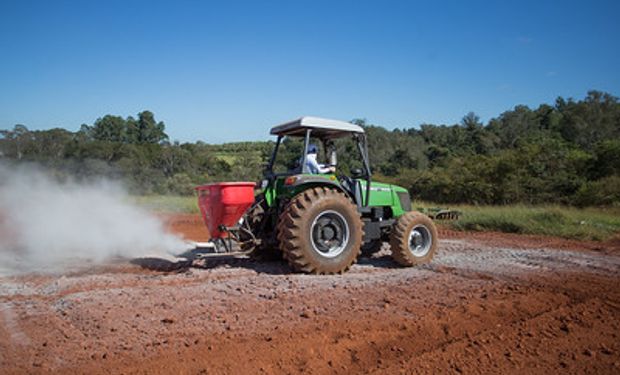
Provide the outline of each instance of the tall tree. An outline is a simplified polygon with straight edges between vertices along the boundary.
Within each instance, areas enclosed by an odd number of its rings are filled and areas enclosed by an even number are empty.
[[[32,134],[25,125],[18,124],[14,126],[13,130],[0,130],[0,135],[5,139],[6,143],[5,145],[6,149],[3,153],[10,157],[14,157],[15,159],[20,160],[24,157],[24,153],[29,144],[32,142]]]
[[[90,131],[93,139],[103,141],[118,142],[122,142],[126,140],[127,123],[121,116],[106,115],[102,118],[97,119]]]
[[[483,124],[480,120],[480,117],[473,112],[470,112],[462,118],[461,123],[466,132],[467,143],[472,150],[474,152],[478,154],[487,154],[493,147],[493,143],[492,134],[485,129]]]
[[[591,151],[598,142],[609,139],[620,137],[620,104],[617,97],[597,91],[590,91],[585,99],[577,102],[572,99],[565,100],[561,97],[556,100],[556,108],[562,115],[559,125],[561,135],[568,141],[579,145]]]
[[[127,118],[127,138],[130,143],[144,144],[147,143],[159,143],[169,138],[165,132],[165,125],[162,121],[156,123],[154,114],[147,110],[138,114],[138,119],[136,120],[131,117]]]

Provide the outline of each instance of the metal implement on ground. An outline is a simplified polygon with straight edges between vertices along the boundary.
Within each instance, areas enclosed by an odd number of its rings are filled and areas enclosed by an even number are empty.
[[[418,211],[423,213],[435,220],[458,220],[462,214],[461,211],[442,208],[432,207],[434,208],[417,208]]]
[[[196,188],[202,217],[211,235],[211,254],[245,254],[257,257],[279,257],[285,259],[294,271],[319,274],[345,273],[361,254],[369,255],[380,250],[388,242],[393,260],[405,267],[430,262],[437,248],[437,229],[430,217],[412,210],[410,197],[406,188],[372,181],[366,135],[363,128],[351,123],[314,117],[304,117],[272,128],[271,134],[277,136],[274,150],[264,173],[264,180],[257,184],[250,182],[228,182],[204,185]],[[354,168],[347,173],[337,171],[336,140],[347,137],[353,140],[360,168]],[[278,153],[292,139],[302,140],[301,154],[295,167],[282,171],[276,171]],[[329,165],[321,166],[328,173],[318,174],[314,160],[318,147],[314,143],[318,143]]]

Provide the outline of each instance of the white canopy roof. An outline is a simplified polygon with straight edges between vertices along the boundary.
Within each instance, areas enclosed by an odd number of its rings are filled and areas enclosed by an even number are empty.
[[[306,129],[312,129],[312,135],[318,137],[336,138],[337,137],[345,136],[352,133],[364,133],[364,129],[357,125],[347,122],[316,117],[311,117],[307,116],[273,127],[270,133],[273,135],[289,135],[304,136]]]

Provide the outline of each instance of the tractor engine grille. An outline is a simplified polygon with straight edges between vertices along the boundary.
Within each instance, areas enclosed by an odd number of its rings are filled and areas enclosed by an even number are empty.
[[[409,194],[406,192],[397,192],[401,207],[405,212],[411,211],[412,210],[412,206]]]

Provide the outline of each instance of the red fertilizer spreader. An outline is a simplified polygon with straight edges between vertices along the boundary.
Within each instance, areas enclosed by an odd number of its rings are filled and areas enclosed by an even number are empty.
[[[210,244],[196,244],[200,247],[214,247],[217,252],[222,252],[231,253],[233,244],[243,242],[239,237],[245,234],[253,238],[252,232],[245,233],[242,223],[242,217],[249,208],[253,205],[255,200],[254,191],[256,183],[252,182],[224,182],[203,185],[195,188],[198,195],[198,203],[201,213],[202,218],[208,229],[211,237]]]

